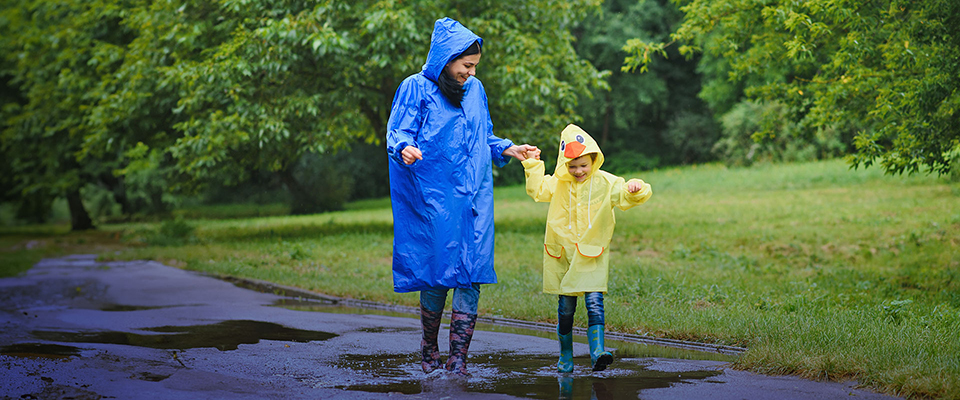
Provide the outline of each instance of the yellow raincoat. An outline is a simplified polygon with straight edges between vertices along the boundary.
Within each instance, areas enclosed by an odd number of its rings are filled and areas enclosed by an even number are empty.
[[[562,131],[557,164],[554,175],[544,175],[545,169],[543,161],[532,159],[523,160],[526,179],[526,193],[537,202],[550,202],[544,242],[543,273],[543,292],[552,294],[578,296],[586,292],[606,292],[608,279],[608,249],[615,227],[614,206],[624,211],[645,202],[653,195],[650,185],[638,179],[643,188],[635,193],[629,193],[624,179],[601,170],[604,158],[599,146],[592,137],[576,125],[570,124]],[[567,162],[582,155],[596,153],[590,174],[586,180],[579,182],[568,172]]]

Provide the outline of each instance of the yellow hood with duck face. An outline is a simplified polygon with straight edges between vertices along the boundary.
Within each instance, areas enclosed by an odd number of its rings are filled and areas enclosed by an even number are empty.
[[[596,154],[590,173],[592,175],[602,167],[604,160],[604,156],[597,143],[590,135],[578,126],[570,123],[561,133],[557,163],[554,175],[557,179],[567,181],[576,181],[574,177],[568,171],[567,163],[572,160],[581,156],[591,154]]]

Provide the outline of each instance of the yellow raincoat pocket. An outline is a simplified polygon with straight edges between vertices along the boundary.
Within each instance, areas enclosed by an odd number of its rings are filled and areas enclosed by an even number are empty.
[[[550,257],[557,259],[560,259],[563,255],[563,246],[555,244],[544,244],[546,254]]]
[[[597,276],[593,276],[594,272],[597,271],[601,264],[605,265],[606,261],[605,257],[601,257],[604,251],[604,247],[577,243],[576,248],[577,253],[573,259],[571,265],[574,271],[580,274],[586,273],[591,275],[585,275],[577,280],[581,284],[593,279],[606,279],[605,273],[601,274]]]
[[[576,245],[579,254],[584,257],[591,258],[595,258],[600,257],[604,250],[603,246],[586,245],[588,244],[577,243]]]

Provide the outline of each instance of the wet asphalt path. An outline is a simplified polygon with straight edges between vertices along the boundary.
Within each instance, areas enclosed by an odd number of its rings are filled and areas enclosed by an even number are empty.
[[[92,255],[44,260],[22,276],[0,279],[0,398],[29,399],[432,399],[696,399],[893,399],[854,387],[854,383],[815,382],[792,377],[772,377],[731,370],[722,357],[705,353],[664,351],[656,346],[632,345],[610,341],[607,347],[617,347],[617,361],[606,372],[590,373],[586,343],[575,343],[575,373],[561,377],[553,370],[558,344],[549,334],[502,329],[491,325],[479,325],[470,349],[470,379],[458,379],[442,373],[423,375],[418,364],[419,320],[412,316],[339,307],[246,289],[221,280],[151,262],[96,262]],[[440,349],[446,349],[445,326],[441,332]]]

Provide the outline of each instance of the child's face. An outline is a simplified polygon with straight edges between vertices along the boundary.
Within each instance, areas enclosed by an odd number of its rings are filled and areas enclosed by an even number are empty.
[[[583,155],[568,162],[567,164],[569,173],[579,182],[583,182],[589,175],[591,171],[593,162],[591,155]]]

